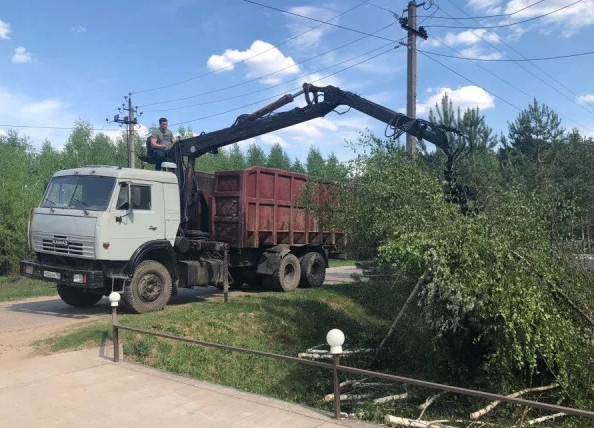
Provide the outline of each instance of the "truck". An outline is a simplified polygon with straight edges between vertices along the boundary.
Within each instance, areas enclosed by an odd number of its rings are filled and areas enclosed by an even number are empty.
[[[253,113],[239,116],[230,127],[178,141],[169,151],[171,162],[163,163],[163,171],[103,166],[88,166],[55,172],[38,207],[34,209],[29,224],[29,239],[36,261],[20,261],[20,272],[22,276],[54,282],[61,300],[72,306],[91,306],[113,291],[121,293],[125,304],[132,312],[144,313],[163,309],[180,288],[214,285],[224,289],[226,301],[228,289],[246,283],[261,285],[270,289],[290,292],[299,287],[317,287],[323,284],[329,256],[340,251],[345,241],[344,234],[331,230],[321,230],[314,217],[308,214],[300,200],[301,191],[309,179],[305,175],[261,167],[207,174],[195,171],[195,161],[197,157],[231,144],[326,115],[342,105],[358,110],[383,122],[397,133],[407,132],[432,143],[446,154],[446,177],[451,189],[456,189],[454,162],[463,150],[451,144],[450,133],[461,134],[458,130],[419,119],[410,118],[357,95],[332,86],[318,87],[305,83],[301,91],[287,95]],[[275,112],[301,95],[305,95],[306,105],[285,111]]]

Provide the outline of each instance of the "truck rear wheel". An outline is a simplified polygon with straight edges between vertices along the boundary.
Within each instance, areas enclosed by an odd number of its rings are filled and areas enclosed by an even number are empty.
[[[323,256],[317,252],[309,252],[300,260],[301,272],[301,281],[299,285],[304,288],[315,287],[319,287],[323,285],[325,279],[326,269],[326,264]]]
[[[123,295],[123,301],[129,309],[136,313],[143,313],[157,311],[163,309],[170,299],[172,292],[172,280],[168,270],[160,263],[153,260],[145,260],[136,267],[133,277],[129,286],[125,287]]]
[[[267,278],[265,283],[267,287],[278,291],[293,292],[298,287],[301,275],[301,267],[298,258],[292,254],[287,254],[282,259],[277,270],[271,276]]]
[[[83,289],[76,288],[68,286],[64,284],[57,284],[57,290],[60,297],[64,302],[71,306],[76,307],[86,307],[91,306],[97,303],[103,296],[102,294],[89,292]]]

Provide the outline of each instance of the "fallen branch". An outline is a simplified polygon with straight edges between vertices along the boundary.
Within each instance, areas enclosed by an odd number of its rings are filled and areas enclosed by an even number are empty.
[[[439,393],[432,396],[428,398],[425,402],[418,406],[418,409],[422,411],[417,419],[420,420],[424,414],[427,408],[435,401],[442,396],[447,393],[447,391],[443,391]]]
[[[507,397],[514,398],[518,397],[530,392],[536,392],[549,390],[558,387],[558,384],[550,384],[552,385],[543,386],[539,387],[529,388],[507,395]],[[493,401],[488,405],[484,408],[470,414],[470,419],[475,420],[479,418],[490,411],[502,402],[500,401]]]
[[[391,395],[389,396],[378,398],[374,400],[373,399],[373,403],[378,404],[380,404],[393,401],[403,400],[407,398],[408,398],[409,394],[407,393],[403,393],[401,394]]]
[[[447,420],[429,421],[422,421],[389,415],[386,415],[384,419],[385,424],[394,426],[394,425],[407,427],[422,428],[456,428],[449,425],[444,425],[443,422],[448,422]]]
[[[396,318],[390,327],[389,331],[381,342],[378,348],[377,348],[374,360],[377,360],[383,348],[388,340],[392,335],[396,327],[400,320],[403,316],[407,309],[410,304],[417,295],[420,290],[422,285],[426,284],[426,276],[422,275],[418,280],[414,288],[399,312]]]
[[[558,417],[562,417],[567,415],[564,413],[557,413],[555,414],[554,414],[537,418],[527,421],[526,422],[527,425],[532,425],[543,422],[548,420],[557,418]]]
[[[372,393],[368,393],[366,394],[342,394],[339,396],[341,401],[354,401],[363,400],[369,398],[373,395]],[[335,396],[332,392],[331,394],[327,394],[324,398],[325,403],[326,402],[332,402]]]

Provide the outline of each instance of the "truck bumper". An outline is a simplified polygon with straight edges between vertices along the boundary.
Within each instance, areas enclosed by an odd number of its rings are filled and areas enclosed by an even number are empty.
[[[99,270],[72,269],[51,265],[47,265],[26,261],[20,261],[20,274],[25,277],[52,282],[65,284],[72,287],[89,288],[103,288],[104,284],[104,276],[103,271]]]

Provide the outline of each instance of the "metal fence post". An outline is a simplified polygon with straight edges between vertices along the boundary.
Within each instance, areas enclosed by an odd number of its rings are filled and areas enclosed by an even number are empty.
[[[112,330],[113,336],[114,358],[114,362],[118,363],[120,359],[119,346],[119,330],[117,326],[117,309],[119,302],[120,298],[120,294],[116,292],[112,292],[109,296],[110,301],[112,310]]]
[[[337,365],[338,366],[340,362],[340,356],[337,354],[333,356],[333,360],[334,368],[333,366],[334,388],[334,415],[336,420],[340,420],[341,418],[340,390],[340,386],[339,382]]]

